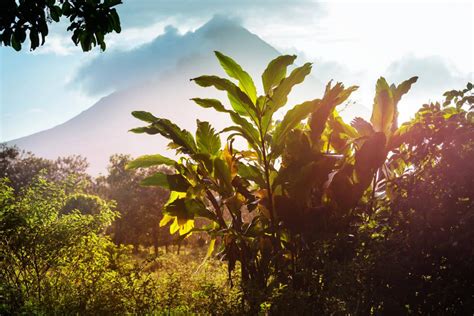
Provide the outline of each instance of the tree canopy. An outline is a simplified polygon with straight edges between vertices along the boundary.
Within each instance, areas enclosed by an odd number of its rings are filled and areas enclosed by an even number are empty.
[[[83,51],[88,51],[97,45],[102,50],[106,50],[105,35],[112,32],[121,33],[120,20],[115,7],[123,2],[119,0],[7,0],[3,0],[0,6],[0,41],[3,45],[12,47],[17,51],[22,50],[22,44],[29,38],[31,51],[44,44],[49,33],[49,23],[60,22],[62,18],[67,19],[69,24],[66,30],[72,32],[72,40],[76,46],[80,44]]]

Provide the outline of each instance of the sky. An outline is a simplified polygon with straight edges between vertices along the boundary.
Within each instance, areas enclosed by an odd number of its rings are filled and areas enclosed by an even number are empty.
[[[119,34],[111,34],[106,37],[107,50],[101,53],[98,48],[86,54],[73,44],[64,22],[52,25],[45,45],[33,52],[26,50],[17,53],[9,47],[0,47],[0,141],[11,140],[53,127],[64,122],[90,107],[102,97],[119,88],[113,84],[113,74],[104,73],[96,75],[112,83],[91,89],[76,83],[83,81],[84,70],[98,59],[104,60],[118,52],[135,53],[138,47],[171,30],[183,35],[200,27],[216,15],[230,17],[283,53],[297,53],[299,62],[310,61],[314,63],[312,74],[323,82],[332,79],[342,81],[348,85],[358,84],[361,88],[353,97],[354,101],[371,108],[375,83],[379,76],[385,76],[389,82],[399,82],[417,74],[420,78],[409,97],[400,104],[401,120],[408,119],[421,103],[440,99],[443,91],[454,88],[461,88],[469,81],[473,82],[474,56],[474,8],[471,1],[425,1],[420,0],[404,1],[334,1],[326,2],[301,0],[291,1],[267,0],[263,1],[251,0],[238,1],[224,0],[202,1],[184,0],[123,0],[124,4],[118,6],[123,31]]]

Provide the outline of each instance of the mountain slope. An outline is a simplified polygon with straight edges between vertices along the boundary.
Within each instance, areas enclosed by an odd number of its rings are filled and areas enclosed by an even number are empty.
[[[42,157],[51,158],[74,154],[86,156],[91,165],[89,171],[93,174],[104,172],[110,155],[117,153],[127,153],[134,156],[157,152],[172,155],[166,148],[167,141],[159,136],[137,135],[127,131],[142,124],[129,114],[134,110],[143,110],[152,112],[155,116],[167,118],[184,128],[194,131],[196,118],[211,122],[217,130],[223,128],[228,121],[225,115],[206,109],[202,109],[188,99],[195,97],[211,97],[225,99],[225,94],[197,86],[188,79],[205,74],[224,75],[213,53],[214,49],[232,57],[257,79],[269,61],[279,55],[278,51],[236,23],[222,18],[215,18],[195,31],[180,36],[172,27],[152,42],[132,51],[119,53],[110,57],[105,54],[81,70],[77,77],[77,84],[93,93],[106,89],[116,89],[113,93],[103,98],[87,110],[65,123],[48,130],[9,142]],[[315,78],[310,78],[292,92],[289,104],[320,96],[322,85]]]

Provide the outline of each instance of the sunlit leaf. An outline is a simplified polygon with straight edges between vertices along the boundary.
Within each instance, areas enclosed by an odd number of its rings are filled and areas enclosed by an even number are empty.
[[[286,75],[287,71],[287,67],[292,64],[296,58],[296,55],[283,55],[279,56],[270,62],[262,75],[262,81],[264,90],[267,95],[273,87],[277,86]]]
[[[155,155],[147,155],[141,156],[130,162],[126,165],[126,169],[132,169],[143,168],[158,165],[165,165],[172,166],[176,164],[177,163],[173,160],[158,154],[153,154]]]
[[[220,151],[221,143],[219,136],[211,126],[208,122],[204,122],[197,120],[197,124],[196,139],[198,150],[202,153],[208,153],[212,155],[216,155]]]
[[[350,146],[348,146],[350,143],[359,137],[358,133],[356,129],[350,125],[345,123],[342,118],[337,112],[337,110],[334,110],[328,121],[328,125],[330,133],[328,141],[333,148],[339,153],[346,155],[350,155]]]
[[[312,65],[311,63],[307,63],[302,66],[294,69],[290,74],[290,75],[282,80],[275,89],[270,101],[271,107],[269,110],[272,113],[276,112],[280,108],[286,104],[288,96],[294,86],[302,82],[311,71]]]
[[[255,104],[257,98],[256,89],[253,81],[249,74],[242,69],[240,65],[236,63],[233,59],[215,50],[215,55],[216,55],[221,65],[225,71],[230,77],[235,79],[239,81],[239,87],[247,94],[251,101]]]
[[[256,144],[260,143],[259,142],[259,133],[258,131],[249,121],[235,113],[230,113],[231,118],[233,122],[240,126],[242,129],[244,134]]]
[[[216,239],[214,238],[209,242],[209,246],[208,249],[206,253],[206,257],[204,258],[210,258],[213,252],[214,252]]]
[[[397,86],[392,85],[391,87],[395,106],[395,112],[392,124],[391,130],[394,131],[398,128],[398,103],[401,99],[402,96],[408,92],[413,84],[418,80],[418,76],[416,76],[406,80],[399,85]]]
[[[171,221],[175,219],[175,217],[165,214],[164,214],[162,219],[160,221],[159,226],[161,227],[165,226]]]
[[[333,87],[330,82],[326,86],[325,93],[323,99],[319,103],[312,114],[309,123],[311,131],[311,136],[314,143],[318,142],[325,128],[327,120],[336,107],[346,101],[351,94],[353,92],[359,88],[356,86],[352,86],[346,89],[345,89],[343,84],[338,82]]]
[[[320,103],[319,99],[311,101],[308,101],[301,104],[297,105],[286,113],[282,121],[276,126],[275,131],[272,137],[272,154],[277,155],[282,149],[284,142],[289,131],[296,127],[303,119],[307,118],[309,114],[313,112],[316,108],[316,106]]]
[[[376,94],[374,99],[374,103],[372,112],[371,121],[373,127],[376,132],[383,132],[387,134],[390,131],[395,113],[395,105],[393,96],[392,91],[384,78],[380,77],[377,82],[376,87]]]
[[[265,181],[262,172],[255,165],[240,163],[238,165],[238,174],[243,178],[247,180],[252,181],[261,186],[262,187],[265,185]]]
[[[227,93],[233,109],[240,115],[251,117],[255,117],[256,110],[255,106],[250,98],[237,86],[229,80],[215,76],[201,76],[190,80],[195,81],[199,85],[203,87],[208,87],[212,86],[219,90],[228,92]]]
[[[411,88],[412,85],[417,82],[418,78],[419,77],[415,76],[407,80],[406,80],[399,85],[393,89],[392,94],[393,92],[393,98],[396,105],[399,101],[400,101],[402,96],[408,92]]]

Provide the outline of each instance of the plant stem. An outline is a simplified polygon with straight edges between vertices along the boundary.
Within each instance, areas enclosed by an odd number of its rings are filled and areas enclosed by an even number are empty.
[[[377,169],[374,174],[373,179],[373,184],[371,200],[370,206],[371,214],[375,213],[374,212],[374,205],[376,189],[377,182],[376,184],[378,172],[379,169]]]
[[[273,226],[274,224],[275,226],[275,218],[273,202],[273,195],[271,186],[270,181],[270,177],[269,170],[270,168],[266,150],[265,138],[262,130],[261,129],[261,119],[259,119],[259,131],[261,140],[262,152],[262,156],[264,167],[265,179],[269,202],[269,208],[270,218]]]
[[[206,193],[208,198],[216,211],[216,213],[219,223],[223,228],[226,227],[226,224],[223,217],[223,213],[213,194],[208,190],[206,190]]]

